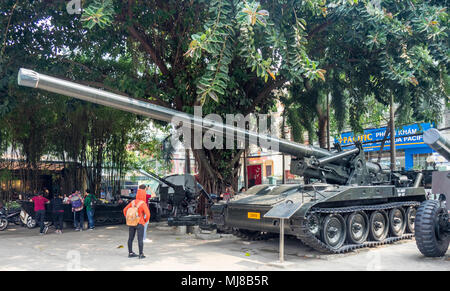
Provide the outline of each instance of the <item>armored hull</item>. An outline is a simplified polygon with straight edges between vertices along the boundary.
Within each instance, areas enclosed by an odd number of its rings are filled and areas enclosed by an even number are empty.
[[[413,236],[415,212],[420,203],[426,199],[424,188],[414,187],[396,187],[391,185],[365,186],[344,186],[325,184],[312,184],[308,185],[282,185],[278,186],[262,185],[254,186],[244,193],[238,195],[227,203],[223,202],[212,206],[214,222],[220,227],[248,239],[263,239],[279,232],[279,219],[267,218],[263,216],[276,206],[289,202],[302,204],[301,206],[285,224],[284,232],[289,235],[296,236],[304,243],[322,252],[339,253],[368,246],[388,243]]]

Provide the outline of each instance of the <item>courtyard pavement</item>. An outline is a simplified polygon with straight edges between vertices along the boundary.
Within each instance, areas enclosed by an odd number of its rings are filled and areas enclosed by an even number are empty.
[[[210,235],[178,234],[176,230],[161,223],[150,224],[148,235],[152,242],[144,244],[144,252],[147,258],[142,260],[127,258],[127,246],[128,228],[124,225],[99,227],[92,231],[76,232],[72,230],[66,230],[63,235],[57,235],[51,228],[46,236],[40,236],[38,228],[30,230],[23,227],[13,226],[0,233],[0,271],[13,270],[156,270],[180,270],[191,271],[198,270],[219,271],[223,270],[244,271],[288,270],[437,270],[450,271],[449,251],[444,258],[426,258],[419,253],[414,240],[408,240],[389,245],[366,249],[346,254],[334,255],[321,254],[303,245],[296,238],[286,238],[285,263],[281,265],[277,263],[279,242],[277,238],[266,241],[249,242],[230,235]],[[133,250],[137,252],[137,242],[135,241]]]

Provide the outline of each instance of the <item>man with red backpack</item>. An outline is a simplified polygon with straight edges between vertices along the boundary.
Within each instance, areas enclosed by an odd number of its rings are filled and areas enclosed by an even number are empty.
[[[143,259],[146,257],[143,253],[144,225],[149,221],[150,217],[150,212],[146,202],[146,196],[145,191],[138,191],[136,196],[136,200],[134,200],[125,207],[123,212],[126,218],[126,222],[129,227],[129,235],[128,244],[129,258],[137,257],[137,255],[133,252],[132,247],[135,236],[137,231],[139,251],[139,259]]]

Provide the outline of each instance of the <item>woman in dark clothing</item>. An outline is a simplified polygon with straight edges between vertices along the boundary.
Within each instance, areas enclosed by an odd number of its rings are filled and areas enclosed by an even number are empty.
[[[59,195],[55,197],[57,198],[53,198],[51,202],[52,203],[53,215],[54,224],[56,229],[56,233],[58,234],[62,234],[63,224],[64,211],[64,207],[63,200],[61,195]]]

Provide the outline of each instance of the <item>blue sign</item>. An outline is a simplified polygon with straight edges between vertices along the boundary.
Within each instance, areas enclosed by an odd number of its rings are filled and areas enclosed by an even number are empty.
[[[362,135],[356,136],[351,132],[342,133],[340,136],[335,138],[335,142],[340,144],[345,149],[354,148],[354,143],[358,141],[362,143],[365,152],[376,151],[380,149],[382,141],[386,132],[386,127],[381,128],[371,129],[366,129]],[[400,127],[396,129],[395,136],[395,143],[396,149],[407,149],[428,146],[423,143],[423,135],[422,133],[430,128],[434,127],[434,125],[430,123],[422,123],[418,124],[414,124]],[[390,150],[390,135],[389,135],[385,142],[383,150]]]

